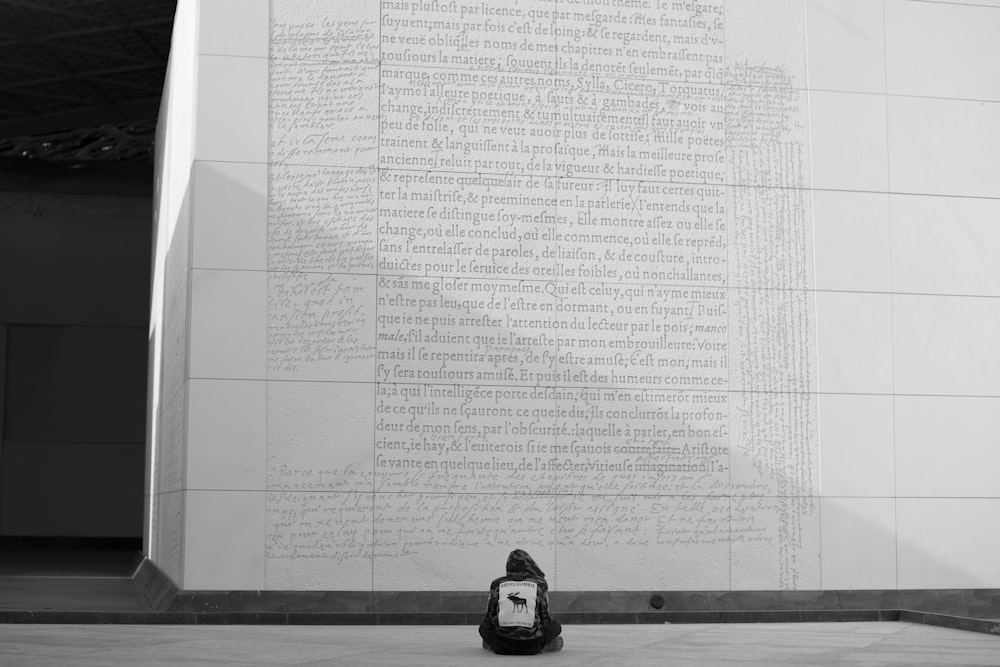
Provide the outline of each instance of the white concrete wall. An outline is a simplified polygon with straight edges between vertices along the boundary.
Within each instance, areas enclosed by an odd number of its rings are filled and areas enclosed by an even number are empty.
[[[158,231],[151,338],[153,343],[151,383],[158,389],[153,401],[150,532],[147,538],[147,553],[178,585],[190,589],[262,588],[264,412],[264,242],[266,207],[267,102],[267,2],[180,1],[178,8],[161,123]]]
[[[840,589],[1000,587],[999,540],[985,525],[1000,503],[996,478],[1000,269],[996,268],[1000,79],[995,71],[1000,5],[902,0],[764,0],[725,3],[725,67],[757,66],[778,77],[788,126],[771,148],[805,159],[803,172],[754,166],[752,149],[740,177],[729,163],[727,208],[755,212],[745,230],[804,231],[801,249],[779,257],[775,271],[753,279],[754,256],[731,252],[729,294],[731,368],[738,368],[739,354],[776,364],[787,350],[799,370],[777,376],[744,365],[728,374],[726,428],[712,443],[728,447],[733,480],[722,486],[685,480],[672,490],[647,481],[644,494],[599,474],[580,480],[533,472],[528,497],[507,495],[525,476],[504,471],[444,488],[427,475],[391,476],[377,466],[378,402],[403,381],[377,374],[375,313],[405,312],[377,302],[393,290],[377,279],[408,272],[375,268],[394,251],[379,246],[375,210],[341,193],[379,191],[375,177],[407,172],[378,163],[382,143],[368,135],[433,139],[436,129],[397,132],[379,122],[395,118],[375,85],[386,70],[408,68],[384,55],[403,50],[385,36],[436,34],[386,26],[375,3],[207,0],[200,3],[196,47],[175,37],[173,63],[195,57],[194,106],[175,103],[179,84],[172,64],[168,109],[195,110],[168,123],[168,132],[194,118],[190,153],[164,165],[162,221],[191,220],[184,282],[190,286],[190,311],[180,331],[184,358],[159,357],[161,391],[152,408],[158,418],[151,556],[186,589],[478,589],[495,574],[508,547],[523,546],[534,553],[558,589]],[[356,338],[291,366],[280,362],[281,333],[292,317],[307,335],[318,319],[283,297],[330,286],[359,289],[327,310],[365,314],[352,330]],[[333,239],[311,238],[320,259],[268,257],[278,249],[268,235],[297,215],[311,230],[320,214]],[[312,107],[339,141],[318,147],[308,114],[283,116],[290,103],[272,79],[269,122],[269,70]],[[739,322],[759,323],[798,314],[786,323],[759,325],[797,336],[768,353],[737,331]],[[625,530],[594,541],[584,535],[601,518]],[[657,525],[691,538],[686,544],[664,544]],[[535,517],[511,543],[512,516]],[[716,532],[694,538],[687,527],[701,519]],[[749,541],[720,527],[735,524],[762,538]],[[727,94],[757,91],[729,78]],[[286,39],[275,57],[268,31]],[[346,344],[360,353],[349,359],[336,357]],[[184,137],[165,144],[184,155]],[[505,421],[476,417],[477,428]],[[536,2],[523,8],[552,9],[554,3]],[[426,414],[417,423],[440,423]]]
[[[811,55],[811,87],[816,89],[813,114],[822,113],[819,99],[845,99],[858,110],[854,122],[829,125],[830,142],[847,142],[859,125],[874,136],[866,148],[872,175],[864,181],[815,183],[851,192],[816,192],[818,287],[828,290],[820,302],[819,353],[828,354],[830,372],[821,376],[822,422],[824,585],[828,587],[996,587],[1000,572],[993,559],[998,547],[995,537],[978,522],[997,507],[998,484],[987,471],[995,464],[998,351],[992,343],[1000,327],[996,268],[990,258],[998,241],[997,211],[998,79],[990,64],[997,48],[989,36],[1000,24],[1000,9],[984,4],[888,1],[881,3],[810,3],[811,45],[827,43],[831,56]],[[854,60],[851,73],[836,65],[838,56]],[[859,352],[868,363],[851,363]]]

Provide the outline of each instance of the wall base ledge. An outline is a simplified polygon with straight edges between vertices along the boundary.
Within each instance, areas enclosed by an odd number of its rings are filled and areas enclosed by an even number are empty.
[[[549,598],[552,612],[563,624],[615,624],[905,621],[1000,635],[1000,589],[888,589],[884,590],[740,591],[552,591]],[[478,625],[486,605],[485,591],[182,591],[147,558],[133,574],[133,582],[149,604],[150,611],[96,612],[74,611],[0,611],[0,623],[273,624]]]

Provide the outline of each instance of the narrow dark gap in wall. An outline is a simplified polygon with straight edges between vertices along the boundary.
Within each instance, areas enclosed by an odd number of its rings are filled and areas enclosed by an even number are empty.
[[[0,576],[51,577],[126,577],[133,571],[141,552],[144,465],[146,364],[152,220],[152,165],[99,162],[42,162],[4,158],[0,162],[0,292]]]

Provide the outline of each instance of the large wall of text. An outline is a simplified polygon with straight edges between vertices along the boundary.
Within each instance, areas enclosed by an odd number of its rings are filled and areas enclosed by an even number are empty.
[[[717,0],[410,0],[374,2],[271,0],[268,288],[266,576],[269,589],[481,589],[515,546],[531,551],[559,589],[778,589],[819,587],[818,467],[807,104],[795,68],[802,18],[780,0],[752,3]],[[759,23],[778,24],[785,39],[766,44]]]

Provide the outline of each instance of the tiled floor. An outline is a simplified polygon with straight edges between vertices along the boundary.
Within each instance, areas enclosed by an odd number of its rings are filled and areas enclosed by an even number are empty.
[[[836,623],[586,626],[566,626],[563,652],[529,657],[496,656],[481,649],[476,629],[468,626],[186,626],[0,625],[0,664],[9,667],[29,666],[76,667],[123,665],[157,666],[202,665],[366,665],[392,667],[521,664],[619,666],[795,665],[800,666],[851,665],[877,666],[962,665],[1000,665],[1000,637],[907,623]]]

